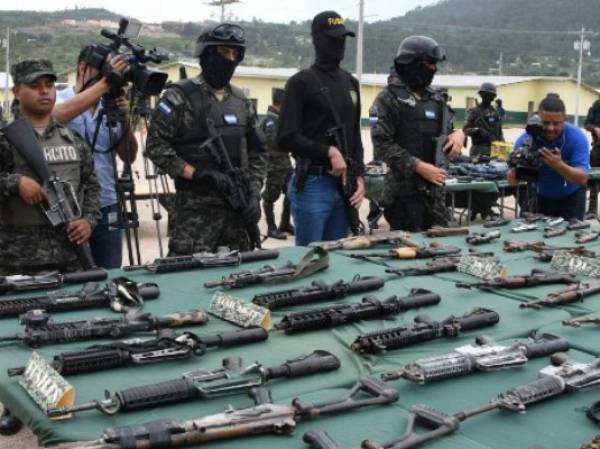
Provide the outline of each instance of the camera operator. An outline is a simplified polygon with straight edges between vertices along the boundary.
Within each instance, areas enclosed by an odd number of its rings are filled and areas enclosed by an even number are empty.
[[[541,102],[538,108],[538,112],[542,123],[542,132],[540,136],[534,139],[533,146],[538,148],[540,162],[537,183],[537,196],[538,212],[551,216],[558,216],[568,219],[572,218],[583,219],[585,210],[585,200],[587,177],[589,169],[589,152],[587,138],[579,128],[570,123],[566,123],[565,105],[557,94],[548,94]],[[518,183],[516,169],[514,168],[508,171],[507,178],[508,182],[514,185]],[[528,133],[523,133],[515,143],[513,152],[522,147],[528,137]]]
[[[111,85],[107,78],[99,74],[98,70],[87,63],[86,58],[92,47],[87,45],[80,52],[77,62],[77,76],[75,86],[59,91],[57,95],[57,103],[53,111],[54,118],[85,139],[92,148],[94,156],[94,165],[101,188],[100,202],[102,218],[94,230],[90,242],[93,256],[98,266],[106,268],[117,268],[121,266],[122,256],[122,231],[119,225],[119,209],[115,178],[116,172],[114,150],[124,162],[134,162],[137,152],[137,143],[132,131],[128,127],[127,117],[129,105],[124,93],[115,99],[115,103],[125,119],[110,130],[105,114],[102,114],[103,105],[100,98],[111,90]],[[122,75],[128,68],[126,57],[122,55],[110,56],[106,64],[110,64],[115,75]]]

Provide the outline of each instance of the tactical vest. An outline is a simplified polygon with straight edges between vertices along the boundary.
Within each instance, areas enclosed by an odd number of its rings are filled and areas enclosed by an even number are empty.
[[[478,114],[478,118],[473,125],[484,127],[489,134],[489,138],[485,139],[477,135],[472,136],[473,145],[482,145],[491,146],[491,142],[497,140],[501,140],[502,134],[501,120],[498,113],[495,109],[490,109],[488,108],[484,109],[479,106],[475,112]]]
[[[426,162],[434,164],[435,159],[435,140],[440,134],[442,127],[442,114],[443,100],[434,94],[430,94],[418,100],[403,85],[391,85],[386,87],[393,95],[400,110],[399,115],[403,118],[396,124],[395,142],[405,149],[412,155]]]
[[[45,158],[48,163],[50,176],[70,182],[74,190],[79,196],[78,200],[81,205],[80,180],[80,166],[81,156],[70,131],[66,127],[57,126],[51,132],[50,136],[40,139]],[[40,205],[28,205],[16,194],[0,205],[0,225],[11,226],[45,226],[50,224],[42,211]],[[17,149],[13,149],[14,172],[31,178],[40,182],[27,162]]]
[[[206,118],[212,119],[217,132],[221,135],[232,165],[244,169],[248,167],[246,132],[247,134],[248,116],[247,99],[236,88],[232,87],[232,93],[223,101],[219,101],[211,97],[204,92],[204,87],[198,85],[191,80],[183,80],[172,85],[181,90],[184,96],[191,106],[194,117],[195,129],[186,129],[181,137],[172,143],[177,155],[198,170],[210,170],[223,171],[217,160],[206,147],[200,147],[210,138],[206,124]],[[203,186],[178,176],[175,180],[175,187],[180,190],[195,190],[203,193],[214,188],[208,182]]]

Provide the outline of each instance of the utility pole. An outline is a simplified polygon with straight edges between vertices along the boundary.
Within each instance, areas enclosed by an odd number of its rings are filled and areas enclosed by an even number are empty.
[[[574,42],[574,49],[579,52],[578,64],[577,77],[577,83],[575,100],[574,123],[578,127],[579,114],[580,92],[581,85],[582,79],[582,75],[583,55],[584,49],[590,55],[590,41],[585,40],[585,35],[591,32],[586,32],[584,26],[581,29],[579,40]]]
[[[220,22],[224,22],[225,20],[225,6],[228,5],[242,2],[239,0],[211,0],[211,1],[204,2],[210,6],[216,6],[220,7],[221,12],[220,15]]]
[[[359,9],[358,32],[357,46],[356,59],[356,76],[359,82],[359,87],[362,81],[363,67],[363,38],[364,16],[364,0],[359,0]]]
[[[503,52],[501,51],[499,56],[498,65],[498,75],[501,76],[503,75]]]

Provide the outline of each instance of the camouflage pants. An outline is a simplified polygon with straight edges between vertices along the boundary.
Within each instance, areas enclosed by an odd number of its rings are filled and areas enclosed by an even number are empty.
[[[276,202],[282,193],[285,195],[287,191],[287,185],[293,171],[290,169],[283,172],[268,171],[265,186],[261,196],[265,203],[272,204]]]
[[[232,249],[249,250],[250,246],[249,238],[239,214],[226,205],[213,201],[209,201],[193,192],[183,191],[176,194],[174,208],[176,219],[172,223],[169,245],[169,256],[186,255],[204,251],[215,252],[219,246],[226,246]]]
[[[444,191],[441,189],[435,189],[433,195],[417,194],[396,197],[395,202],[385,208],[384,215],[390,226],[391,230],[402,230],[411,232],[415,232],[425,230],[435,225],[443,226],[447,226],[448,222],[448,212],[445,204]]]

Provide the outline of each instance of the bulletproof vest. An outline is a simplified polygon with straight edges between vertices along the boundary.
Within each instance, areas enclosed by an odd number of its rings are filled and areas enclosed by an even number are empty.
[[[48,163],[50,176],[70,182],[74,190],[79,196],[78,200],[81,205],[80,178],[80,163],[81,157],[72,135],[68,129],[63,127],[55,127],[47,138],[39,138],[45,158]],[[28,205],[17,195],[10,196],[10,199],[0,205],[0,224],[8,226],[44,226],[49,225],[49,221],[43,213],[40,205]],[[35,175],[32,169],[17,149],[13,149],[14,172],[31,178],[41,183],[40,179]]]
[[[204,87],[197,84],[192,80],[183,80],[172,85],[180,89],[191,106],[194,116],[194,123],[198,125],[193,129],[187,129],[182,136],[172,143],[174,149],[179,157],[197,169],[223,171],[218,161],[208,148],[202,146],[210,137],[206,124],[207,118],[212,120],[216,130],[221,136],[232,166],[244,169],[248,167],[246,132],[248,121],[247,99],[233,87],[230,95],[222,101],[218,101],[204,92]],[[202,192],[214,188],[208,183],[204,186],[195,183],[178,176],[175,181],[176,188],[182,190],[196,190]],[[216,141],[214,149],[218,149]]]
[[[440,135],[442,128],[442,109],[444,105],[442,98],[437,96],[435,92],[427,91],[421,99],[416,99],[404,85],[390,85],[386,87],[393,95],[400,109],[401,120],[396,125],[396,143],[407,150],[410,154],[426,162],[434,164],[435,160],[435,139]]]
[[[489,134],[489,139],[485,139],[477,135],[472,136],[473,145],[491,145],[491,142],[497,140],[501,140],[502,136],[502,127],[501,120],[497,111],[492,108],[485,108],[478,106],[476,110],[478,116],[477,120],[474,124],[474,126],[484,127]]]

